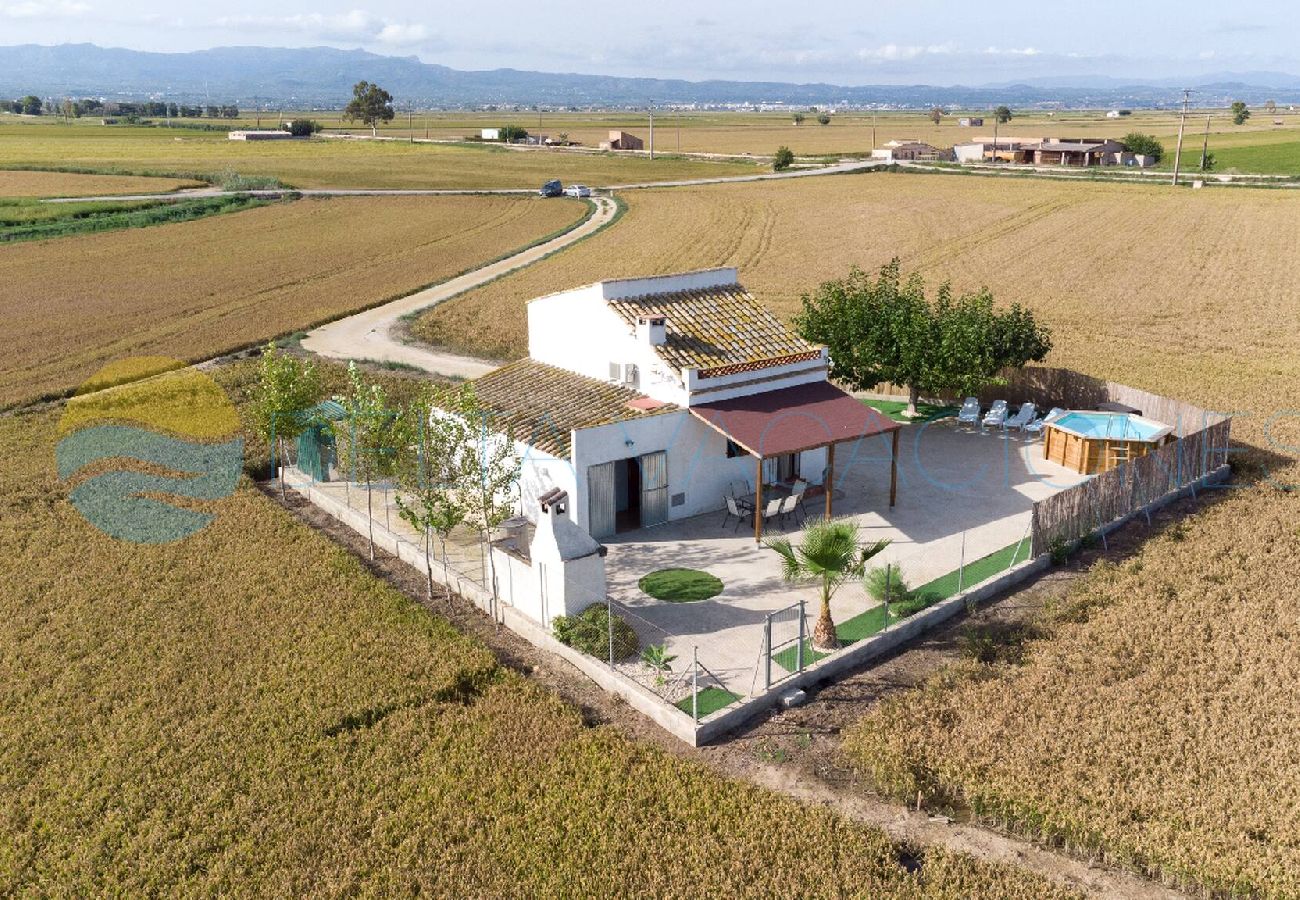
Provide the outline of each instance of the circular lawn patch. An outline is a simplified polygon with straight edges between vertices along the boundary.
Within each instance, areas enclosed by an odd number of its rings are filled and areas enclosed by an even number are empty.
[[[684,568],[669,568],[655,571],[646,575],[639,580],[640,589],[656,599],[668,602],[692,602],[704,600],[715,596],[723,590],[723,584],[720,579],[704,571]]]

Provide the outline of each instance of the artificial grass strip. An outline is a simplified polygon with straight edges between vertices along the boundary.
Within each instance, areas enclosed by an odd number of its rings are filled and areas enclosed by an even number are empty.
[[[904,424],[922,422],[928,422],[955,415],[957,410],[955,407],[939,404],[917,403],[917,415],[913,418],[909,418],[903,414],[907,407],[906,401],[870,400],[865,400],[860,401],[895,421]]]
[[[1014,561],[1023,562],[1028,559],[1028,551],[1019,543],[1015,543],[966,565],[960,582],[962,590],[1008,570]],[[927,599],[927,606],[955,595],[958,591],[958,571],[955,570],[916,589],[912,594]]]
[[[875,606],[836,625],[836,633],[843,646],[848,646],[879,633],[889,624],[896,623],[958,593],[958,571],[954,570],[910,592],[907,598],[891,601],[887,624],[883,604]],[[967,565],[960,586],[965,589],[1004,572],[1012,566],[1013,561],[1023,562],[1029,557],[1021,544],[1012,544]],[[798,671],[798,646],[793,644],[772,655],[772,660],[791,673]],[[805,668],[832,654],[813,649],[809,638],[803,641],[803,664]]]
[[[708,599],[720,593],[724,586],[721,580],[704,571],[684,568],[668,568],[655,571],[644,576],[638,582],[640,589],[655,599],[667,602],[695,602]]]
[[[698,717],[703,718],[734,703],[741,699],[739,695],[727,690],[713,686],[709,686],[697,692],[698,704]],[[688,714],[692,714],[692,697],[688,695],[674,704],[680,709]]]

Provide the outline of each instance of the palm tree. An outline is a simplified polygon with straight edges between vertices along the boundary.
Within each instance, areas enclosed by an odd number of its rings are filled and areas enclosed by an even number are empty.
[[[819,616],[813,631],[813,647],[831,651],[839,645],[829,603],[837,590],[848,581],[862,579],[867,561],[881,552],[890,544],[887,539],[868,546],[859,542],[859,529],[856,523],[848,519],[814,520],[806,527],[802,543],[796,547],[785,537],[766,542],[766,546],[776,551],[782,558],[782,576],[788,582],[821,581],[821,600]]]

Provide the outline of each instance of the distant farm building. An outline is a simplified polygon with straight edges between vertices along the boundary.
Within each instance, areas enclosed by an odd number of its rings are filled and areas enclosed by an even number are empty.
[[[984,119],[980,117],[964,117],[959,119],[958,123],[960,127],[982,127],[984,124]]]
[[[601,150],[644,150],[644,143],[642,139],[634,135],[618,130],[611,130],[608,139],[599,144]]]
[[[939,150],[927,143],[915,140],[892,140],[872,151],[872,157],[890,162],[950,160],[954,158],[952,152]]]
[[[286,131],[280,130],[237,130],[228,132],[228,140],[241,141],[254,141],[277,140],[294,139],[293,135]]]
[[[1115,119],[1132,115],[1131,114],[1131,110],[1125,109],[1112,109],[1106,113],[1107,118]]]
[[[952,150],[958,162],[988,162],[993,161],[1026,165],[1078,167],[1122,165],[1145,167],[1154,164],[1150,158],[1133,154],[1119,140],[1097,138],[1038,138],[1007,137],[998,139],[982,138],[956,145]]]
[[[481,140],[488,141],[501,141],[501,128],[483,128],[480,134]]]

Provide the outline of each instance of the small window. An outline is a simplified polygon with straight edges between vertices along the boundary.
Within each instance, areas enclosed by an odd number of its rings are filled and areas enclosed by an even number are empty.
[[[726,458],[736,458],[748,455],[741,447],[729,438],[726,442]]]

